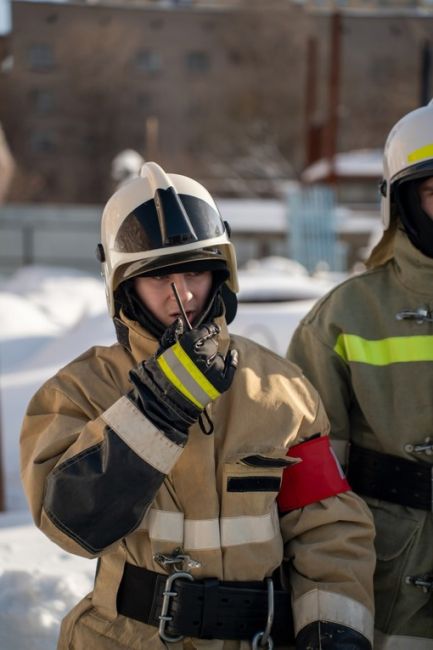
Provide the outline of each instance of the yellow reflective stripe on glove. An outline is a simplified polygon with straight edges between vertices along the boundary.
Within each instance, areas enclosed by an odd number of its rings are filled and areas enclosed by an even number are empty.
[[[200,409],[204,409],[206,404],[220,396],[221,393],[213,386],[185,352],[178,341],[177,343],[167,350],[157,358],[157,362],[161,370],[173,386],[182,394]]]

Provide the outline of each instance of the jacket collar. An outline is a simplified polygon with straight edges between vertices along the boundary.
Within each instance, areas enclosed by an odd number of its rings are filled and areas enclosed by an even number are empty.
[[[122,313],[115,324],[119,342],[130,351],[136,363],[148,358],[156,352],[159,346],[159,341],[142,327],[138,322],[130,319]],[[226,322],[223,315],[213,320],[220,326],[221,330],[219,337],[219,352],[225,356],[229,346],[229,335]]]
[[[394,257],[397,273],[403,285],[409,289],[429,296],[433,298],[433,259],[425,255],[415,248],[408,238],[404,231],[399,230],[396,234],[395,241]]]

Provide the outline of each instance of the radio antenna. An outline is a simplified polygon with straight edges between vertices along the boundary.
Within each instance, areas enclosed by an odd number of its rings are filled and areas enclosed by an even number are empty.
[[[172,282],[171,285],[176,301],[185,323],[188,329],[191,330],[193,329],[185,310],[181,300],[176,286],[174,282]]]

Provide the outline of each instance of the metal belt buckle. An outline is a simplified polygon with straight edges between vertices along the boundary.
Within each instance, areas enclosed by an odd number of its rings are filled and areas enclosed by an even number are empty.
[[[252,638],[252,650],[257,650],[264,647],[267,643],[267,650],[273,650],[274,644],[271,636],[270,635],[274,617],[274,590],[272,578],[267,578],[268,600],[268,616],[265,630],[263,632],[259,632]]]
[[[164,641],[170,643],[181,641],[184,637],[181,635],[171,636],[166,632],[166,624],[173,620],[173,617],[168,614],[171,599],[177,597],[178,593],[172,589],[172,585],[177,579],[181,578],[194,581],[193,577],[190,573],[182,571],[176,571],[167,577],[163,593],[163,599],[161,613],[158,617],[160,621],[158,630],[160,638]]]

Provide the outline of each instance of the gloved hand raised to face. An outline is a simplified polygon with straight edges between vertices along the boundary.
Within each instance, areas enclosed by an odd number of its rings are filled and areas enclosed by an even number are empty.
[[[130,371],[130,380],[135,385],[136,395],[140,400],[142,412],[165,432],[170,433],[167,428],[186,434],[189,428],[198,418],[208,404],[230,388],[237,365],[238,355],[236,349],[229,350],[225,358],[218,352],[218,335],[221,329],[214,323],[207,323],[186,332],[183,321],[179,318],[164,332],[159,350],[156,354]]]

